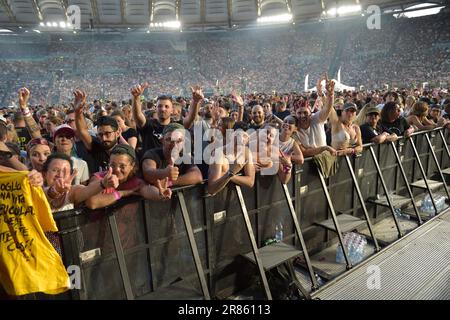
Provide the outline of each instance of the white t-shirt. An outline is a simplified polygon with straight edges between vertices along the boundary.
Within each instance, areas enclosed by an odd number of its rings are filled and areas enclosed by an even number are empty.
[[[73,162],[73,168],[77,170],[77,174],[75,178],[73,183],[74,185],[78,185],[82,182],[89,180],[89,171],[88,167],[87,162],[79,158],[74,157],[72,156],[71,158]]]
[[[326,146],[326,136],[324,126],[324,122],[320,122],[320,111],[315,113],[311,117],[311,121],[309,129],[298,129],[298,133],[301,143],[306,147],[314,148]]]

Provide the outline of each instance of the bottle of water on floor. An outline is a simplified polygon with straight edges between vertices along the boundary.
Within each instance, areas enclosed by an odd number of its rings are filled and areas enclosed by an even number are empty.
[[[283,226],[282,222],[280,222],[276,224],[275,231],[275,238],[277,242],[282,242],[284,234],[283,233]]]

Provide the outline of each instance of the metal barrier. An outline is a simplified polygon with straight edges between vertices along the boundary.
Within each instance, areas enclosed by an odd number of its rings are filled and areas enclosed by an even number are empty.
[[[317,286],[308,255],[314,254],[336,242],[344,233],[361,224],[354,222],[350,227],[338,219],[343,213],[371,226],[389,215],[395,216],[393,211],[398,199],[390,197],[390,191],[404,198],[403,205],[419,194],[421,190],[413,183],[422,178],[430,194],[435,185],[428,179],[435,174],[443,180],[439,186],[447,187],[443,169],[450,167],[449,151],[450,131],[432,130],[416,134],[409,139],[380,145],[366,144],[362,156],[353,158],[342,157],[338,159],[340,170],[327,180],[321,178],[311,158],[307,159],[301,168],[297,168],[290,182],[284,187],[275,176],[257,176],[254,188],[238,188],[238,193],[232,184],[213,197],[205,196],[205,186],[199,185],[174,189],[174,198],[167,202],[144,201],[138,198],[129,198],[110,207],[94,211],[78,210],[55,213],[62,241],[63,259],[66,266],[77,265],[81,271],[81,288],[71,290],[71,299],[197,299],[224,298],[249,285],[259,274],[242,255],[256,249],[251,246],[247,225],[254,233],[254,242],[260,248],[266,239],[273,238],[276,223],[281,222],[284,226],[284,243],[306,250],[306,270],[310,275],[313,291]],[[387,194],[384,205],[368,200],[379,194]],[[333,218],[335,228],[326,226],[325,221],[330,221],[329,211],[340,214]],[[243,200],[248,219],[246,226],[242,214]],[[419,225],[422,220],[412,199]],[[404,234],[396,222],[399,236]],[[347,259],[347,268],[351,267]],[[376,240],[376,232],[372,240]]]

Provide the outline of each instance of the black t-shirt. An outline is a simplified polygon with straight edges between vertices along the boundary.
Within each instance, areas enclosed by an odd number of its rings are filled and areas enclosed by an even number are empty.
[[[282,112],[276,112],[275,115],[276,116],[282,120],[291,114],[292,113],[288,110],[286,110]]]
[[[75,156],[86,161],[89,169],[90,174],[91,173],[98,172],[98,167],[96,167],[96,165],[92,152],[89,152],[82,141],[76,141],[74,146]]]
[[[384,132],[389,132],[387,133],[391,134],[390,130],[384,128],[378,124],[377,124],[376,128],[371,127],[368,123],[366,123],[360,126],[362,139],[363,144],[371,143],[373,138],[374,138]]]
[[[145,152],[144,156],[142,158],[142,163],[147,159],[151,159],[156,162],[157,169],[163,169],[167,167],[168,163],[164,156],[162,148],[155,148]],[[185,174],[188,170],[196,166],[193,164],[193,160],[191,157],[191,164],[187,164],[183,163],[175,166],[179,168],[179,174],[181,175]]]
[[[125,132],[122,132],[122,136],[127,142],[128,140],[129,139],[133,137],[136,137],[137,139],[138,135],[138,134],[136,130],[132,128],[127,129]]]
[[[89,172],[98,172],[107,170],[107,169],[109,165],[109,160],[110,156],[106,151],[101,143],[97,138],[93,138],[92,143],[91,152],[90,152],[93,158],[93,168],[94,170]]]
[[[19,145],[21,150],[26,150],[26,146],[31,139],[31,136],[27,128],[25,127],[15,127],[18,137],[18,141],[17,142]]]
[[[142,138],[142,146],[143,150],[148,150],[161,147],[162,145],[162,133],[164,129],[165,125],[162,125],[158,120],[154,119],[147,119],[145,126],[141,129],[138,130],[138,131]],[[177,123],[183,124],[182,121],[177,121]]]
[[[382,121],[380,124],[384,131],[389,131],[392,133],[394,133],[399,136],[403,136],[404,133],[410,126],[407,121],[404,117],[400,116],[400,117],[395,120],[395,121],[390,123]]]

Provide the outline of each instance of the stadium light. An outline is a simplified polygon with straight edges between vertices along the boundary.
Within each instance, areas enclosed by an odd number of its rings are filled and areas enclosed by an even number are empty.
[[[66,22],[62,21],[60,23],[59,21],[59,26],[62,28],[66,28]]]
[[[293,16],[292,14],[280,14],[282,15],[277,15],[261,17],[257,18],[257,22],[262,24],[267,23],[279,23],[288,22],[292,20]]]
[[[170,21],[153,23],[153,22],[149,24],[150,28],[155,28],[174,29],[180,29],[181,27],[181,22],[177,20],[173,20],[175,21]]]
[[[412,10],[421,8],[425,8],[423,9],[409,12],[405,12],[392,15],[396,18],[403,17],[412,18],[430,15],[438,14],[445,6],[435,7],[426,9],[428,8],[425,7],[434,6],[437,4],[429,3],[421,3],[423,4],[419,4],[411,6],[405,9],[406,10]]]
[[[340,15],[340,16],[348,14],[356,13],[360,13],[362,9],[361,5],[348,5],[344,6],[341,6],[337,8],[332,8],[327,11],[327,15],[332,17],[336,17],[336,15]]]
[[[40,26],[43,26],[41,27],[45,26],[45,23],[44,22],[40,22]]]
[[[51,22],[47,22],[46,25],[47,27],[51,27],[52,25],[52,23]]]

